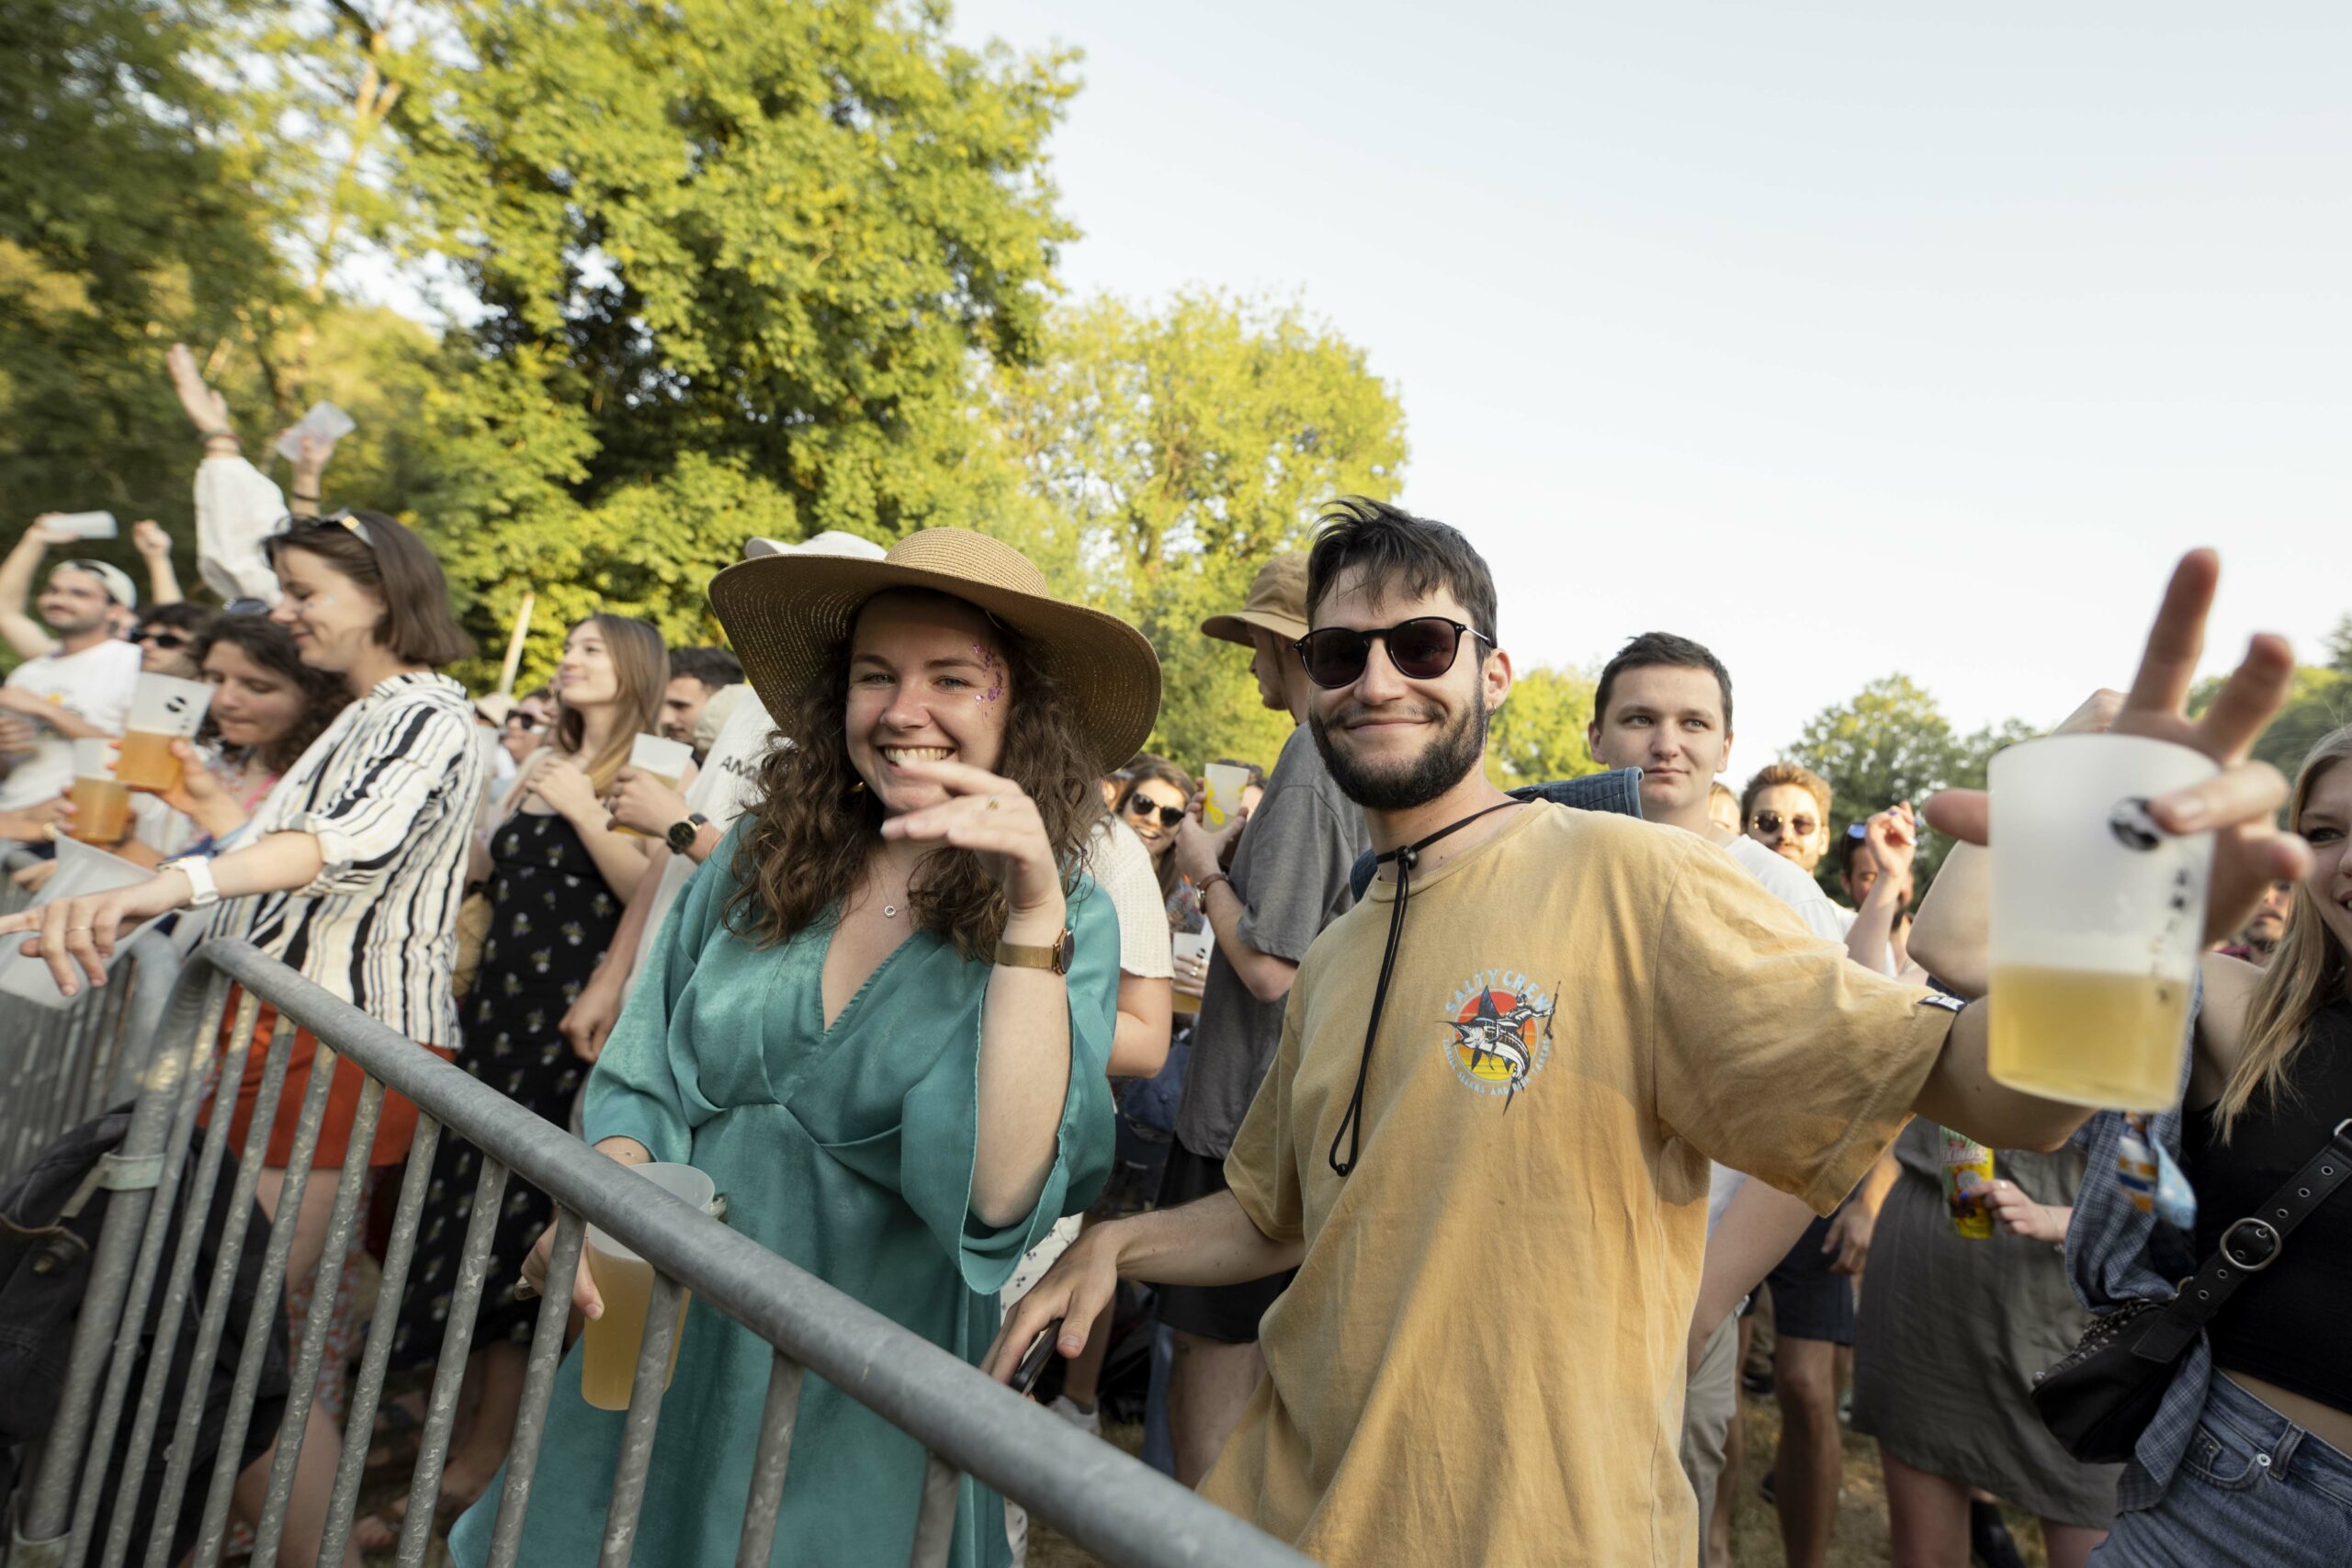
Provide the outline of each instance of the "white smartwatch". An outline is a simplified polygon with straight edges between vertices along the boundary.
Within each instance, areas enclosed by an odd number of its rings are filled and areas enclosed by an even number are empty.
[[[199,856],[187,856],[164,863],[161,869],[180,872],[190,885],[191,896],[186,907],[196,908],[207,908],[220,902],[220,896],[207,858]]]

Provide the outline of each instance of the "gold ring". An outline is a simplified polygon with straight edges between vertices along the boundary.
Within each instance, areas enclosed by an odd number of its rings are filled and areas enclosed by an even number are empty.
[[[985,808],[992,811],[1000,808],[1000,803],[998,797],[991,795],[987,800]]]

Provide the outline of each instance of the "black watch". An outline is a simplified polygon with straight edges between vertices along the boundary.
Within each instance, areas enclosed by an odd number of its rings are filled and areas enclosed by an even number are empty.
[[[688,852],[698,837],[699,829],[708,824],[708,818],[702,813],[693,813],[687,818],[672,825],[665,834],[667,844],[675,852],[684,854]]]

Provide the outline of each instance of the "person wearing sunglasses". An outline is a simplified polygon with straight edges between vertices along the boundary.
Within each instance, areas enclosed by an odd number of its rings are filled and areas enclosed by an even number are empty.
[[[1695,1504],[1676,1456],[1676,1424],[1702,1269],[1711,1157],[1831,1211],[1917,1114],[1996,1147],[2058,1148],[2090,1113],[2001,1087],[1986,1073],[1987,1010],[1864,971],[1696,834],[1506,796],[1483,771],[1487,720],[1512,690],[1487,565],[1458,531],[1361,499],[1342,503],[1313,546],[1303,663],[1317,678],[1308,723],[1333,775],[1364,810],[1383,870],[1370,895],[1327,930],[1299,968],[1279,1053],[1226,1161],[1227,1191],[1088,1231],[1010,1314],[985,1365],[1003,1379],[1047,1324],[1070,1356],[1121,1277],[1200,1286],[1297,1269],[1261,1326],[1266,1374],[1202,1493],[1319,1562],[1435,1562],[1689,1564],[1697,1559]],[[2216,568],[2200,553],[2180,563],[2120,728],[2200,746],[2222,765],[2212,780],[2150,804],[2165,831],[2218,829],[2210,931],[2233,930],[2265,882],[2309,868],[2305,845],[2268,832],[2284,782],[2246,754],[2286,695],[2292,660],[2278,639],[2259,638],[2200,724],[2184,715]],[[1937,799],[1942,829],[1981,839],[1984,797],[1954,791]],[[1436,668],[1444,639],[1414,622],[1455,626],[1452,665]]]
[[[205,679],[197,652],[214,616],[202,606],[184,601],[153,605],[144,614],[130,639],[141,649],[141,671],[193,680]]]
[[[1212,833],[1189,815],[1176,823],[1176,871],[1197,890],[1202,912],[1214,934],[1174,1132],[1157,1201],[1163,1208],[1223,1192],[1225,1158],[1281,1042],[1284,1016],[1298,963],[1322,931],[1353,903],[1348,871],[1369,842],[1362,815],[1333,778],[1305,722],[1314,688],[1295,647],[1306,631],[1306,556],[1294,551],[1272,558],[1257,572],[1241,608],[1204,621],[1203,634],[1249,649],[1261,704],[1297,726],[1284,743],[1256,811]],[[1200,1289],[1182,1282],[1159,1294],[1159,1321],[1172,1335],[1173,1354],[1166,1401],[1174,1476],[1192,1486],[1205,1473],[1260,1380],[1259,1325],[1287,1282],[1286,1269],[1268,1269],[1264,1275]]]
[[[1830,847],[1831,787],[1818,774],[1798,763],[1775,761],[1751,777],[1742,795],[1741,810],[1745,830],[1750,837],[1812,875]]]

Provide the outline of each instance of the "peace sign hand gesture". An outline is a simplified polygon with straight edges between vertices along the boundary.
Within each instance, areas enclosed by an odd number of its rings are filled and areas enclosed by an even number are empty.
[[[884,839],[939,842],[981,854],[1005,888],[1010,910],[1006,941],[1052,941],[1062,931],[1066,909],[1058,866],[1035,804],[1016,783],[976,767],[953,761],[907,761],[898,765],[909,778],[934,782],[948,793],[946,801],[884,820]]]
[[[2283,637],[2258,634],[2206,712],[2194,720],[2185,711],[2219,577],[2219,557],[2203,548],[2183,557],[2170,580],[2132,687],[2109,728],[2113,733],[2140,735],[2193,747],[2220,763],[2221,772],[2201,784],[2153,799],[2149,811],[2160,828],[2173,834],[2214,831],[2216,845],[2204,940],[2208,944],[2240,928],[2265,889],[2274,881],[2300,879],[2308,868],[2311,853],[2301,839],[2277,831],[2274,819],[2289,791],[2278,769],[2248,757],[2251,748],[2287,698],[2294,672],[2293,654]],[[1945,791],[1928,802],[1932,825],[1970,843],[1987,841],[1987,799],[1981,791]]]

